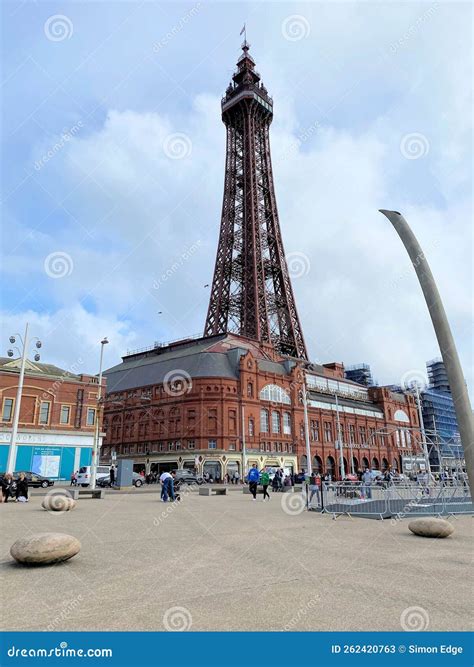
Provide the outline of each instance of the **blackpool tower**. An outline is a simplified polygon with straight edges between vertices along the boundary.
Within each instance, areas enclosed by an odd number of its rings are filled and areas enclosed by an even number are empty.
[[[221,333],[232,332],[260,342],[272,344],[280,354],[307,360],[307,353],[286,262],[277,211],[270,152],[269,129],[273,116],[273,102],[255,69],[255,63],[249,52],[249,44],[244,40],[237,68],[222,100],[222,119],[226,127],[227,138],[224,191],[220,232],[212,287],[204,334],[210,336]]]

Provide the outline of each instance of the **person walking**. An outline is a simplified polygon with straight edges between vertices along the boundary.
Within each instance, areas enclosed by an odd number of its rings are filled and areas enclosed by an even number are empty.
[[[257,489],[260,476],[256,463],[255,465],[254,463],[248,474],[249,489],[253,497],[254,502],[256,499]]]
[[[115,485],[116,473],[115,468],[116,467],[112,464],[110,468],[110,485],[111,487]]]
[[[26,477],[25,473],[21,472],[18,479],[16,484],[15,497],[15,502],[29,502],[28,493],[28,481]]]
[[[5,473],[5,474],[1,481],[2,493],[2,498],[4,503],[8,502],[8,498],[13,497],[13,488],[14,490],[13,479],[11,473]]]
[[[270,496],[267,489],[270,483],[270,478],[269,473],[265,470],[263,470],[260,476],[260,482],[263,488],[263,501],[264,503],[266,499],[270,500]]]
[[[314,495],[317,495],[317,501],[318,507],[320,504],[320,497],[318,481],[320,485],[320,479],[318,480],[319,475],[313,472],[310,477],[309,482],[309,488],[310,494],[309,501],[309,505],[311,505]]]

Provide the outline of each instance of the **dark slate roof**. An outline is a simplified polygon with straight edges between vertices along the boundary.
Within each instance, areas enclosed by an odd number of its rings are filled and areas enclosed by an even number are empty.
[[[263,371],[280,375],[288,375],[287,371],[282,363],[280,363],[268,360],[259,360],[258,365],[259,369]]]
[[[124,358],[122,363],[103,372],[107,379],[107,393],[113,393],[162,383],[167,373],[183,371],[192,378],[221,377],[232,379],[238,379],[238,363],[232,363],[228,352],[217,352],[207,351],[216,340],[201,339],[181,347],[177,347],[164,350],[156,350],[154,354],[134,355]]]

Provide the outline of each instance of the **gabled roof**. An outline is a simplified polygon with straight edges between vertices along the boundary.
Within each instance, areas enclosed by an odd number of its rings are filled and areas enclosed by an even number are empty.
[[[27,359],[25,362],[25,374],[28,376],[40,376],[42,375],[80,380],[80,376],[71,373],[54,365],[34,361],[34,362]],[[13,359],[6,357],[0,357],[0,371],[3,372],[20,373],[21,358]]]

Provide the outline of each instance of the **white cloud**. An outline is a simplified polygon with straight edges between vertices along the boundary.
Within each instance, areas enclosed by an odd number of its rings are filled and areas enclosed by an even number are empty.
[[[380,382],[397,382],[408,369],[423,369],[426,360],[438,354],[437,344],[416,277],[400,240],[378,208],[401,209],[424,247],[443,296],[466,370],[471,367],[469,334],[471,303],[470,284],[470,207],[465,189],[469,174],[468,65],[458,65],[461,46],[449,37],[451,59],[432,54],[448,10],[439,5],[426,22],[411,31],[426,6],[322,5],[292,5],[292,11],[309,17],[312,39],[295,43],[270,42],[267,49],[259,48],[259,69],[275,101],[275,119],[271,134],[277,200],[286,251],[306,253],[312,266],[308,274],[293,281],[309,350],[322,361],[369,362]],[[9,270],[17,275],[33,256],[38,274],[45,256],[53,250],[63,249],[75,259],[71,277],[47,285],[45,300],[53,293],[56,310],[47,315],[27,314],[41,330],[48,328],[54,359],[64,364],[80,346],[75,331],[94,348],[103,334],[114,341],[107,351],[113,365],[125,348],[202,331],[209,292],[202,287],[211,281],[218,236],[224,172],[225,132],[219,117],[219,97],[198,93],[176,114],[165,105],[157,112],[110,108],[101,127],[75,135],[54,158],[53,168],[62,175],[58,187],[66,194],[77,185],[66,206],[77,221],[61,229],[60,245],[55,234],[45,234],[28,248],[28,259],[19,251]],[[400,139],[409,132],[422,132],[431,144],[428,157],[407,161],[400,153]],[[185,133],[193,149],[182,159],[170,159],[163,147],[168,136]],[[281,37],[280,24],[289,7],[280,4],[269,28]],[[198,250],[181,263],[181,254],[199,241]],[[361,77],[372,77],[373,88],[357,83]],[[46,166],[38,176],[47,185],[50,172]],[[85,311],[89,299],[94,300],[94,315]],[[463,15],[449,18],[458,28]],[[10,318],[11,324],[26,317],[26,313]],[[95,235],[91,240],[81,233],[84,229]],[[389,48],[403,38],[394,54]],[[165,281],[158,280],[177,264]],[[260,5],[255,16],[266,13]]]

